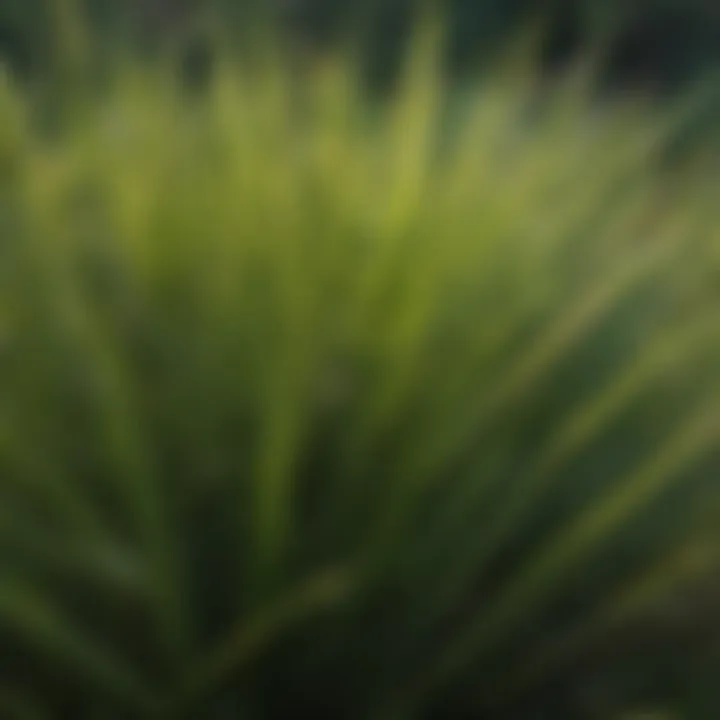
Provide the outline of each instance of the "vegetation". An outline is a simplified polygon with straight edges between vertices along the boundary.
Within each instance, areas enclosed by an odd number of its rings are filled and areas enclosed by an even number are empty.
[[[272,50],[244,62],[221,56],[203,93],[189,93],[167,69],[122,61],[101,92],[76,82],[52,124],[45,106],[7,78],[0,97],[0,648],[0,714],[3,718],[506,717],[540,709],[544,717],[608,717],[656,706],[685,717],[706,717],[712,658],[718,552],[717,450],[720,433],[720,218],[714,169],[693,158],[669,175],[656,167],[657,148],[677,122],[626,103],[590,112],[582,78],[570,77],[539,110],[533,103],[533,79],[519,71],[489,79],[448,123],[430,33],[419,33],[401,83],[386,106],[370,109],[352,60],[326,61],[299,79]],[[669,658],[674,682],[657,681]]]
[[[720,15],[714,0],[205,0],[4,0],[0,8],[0,55],[18,69],[35,76],[48,72],[53,58],[48,52],[60,12],[75,7],[90,17],[93,32],[104,44],[120,36],[146,48],[160,46],[179,34],[191,32],[208,16],[218,17],[240,37],[259,20],[272,20],[283,27],[288,45],[299,41],[315,49],[351,36],[362,35],[375,75],[383,79],[393,74],[418,9],[430,4],[442,10],[451,28],[450,49],[455,72],[462,74],[493,58],[495,51],[528,24],[540,20],[546,27],[548,69],[567,64],[598,44],[606,46],[605,80],[610,87],[652,89],[657,92],[682,88],[720,66]]]

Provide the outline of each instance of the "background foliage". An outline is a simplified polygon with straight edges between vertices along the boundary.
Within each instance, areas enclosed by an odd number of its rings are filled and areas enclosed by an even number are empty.
[[[678,87],[720,64],[720,11],[715,0],[440,0],[437,4],[450,20],[453,52],[457,69],[470,68],[530,20],[541,19],[548,24],[548,62],[552,64],[572,57],[602,39],[610,38],[606,70],[611,84],[658,88]],[[239,29],[258,16],[279,18],[293,37],[313,46],[363,26],[381,74],[394,64],[418,8],[428,4],[417,0],[264,0],[212,0],[203,3],[196,0],[4,0],[0,8],[0,51],[21,69],[39,69],[48,64],[49,29],[58,6],[81,6],[93,20],[95,33],[139,35],[152,45],[208,13],[223,16]]]

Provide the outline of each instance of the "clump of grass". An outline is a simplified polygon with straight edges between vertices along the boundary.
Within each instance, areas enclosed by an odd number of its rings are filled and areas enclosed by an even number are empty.
[[[665,600],[700,586],[717,569],[716,490],[712,474],[720,430],[717,188],[698,166],[676,181],[652,171],[654,153],[670,123],[624,105],[590,121],[578,88],[559,91],[528,125],[529,91],[518,81],[487,82],[445,133],[441,84],[423,35],[402,82],[386,105],[371,114],[351,61],[327,62],[300,80],[272,55],[251,66],[221,58],[204,93],[189,98],[166,71],[123,65],[103,94],[85,100],[50,136],[40,128],[27,99],[6,82],[0,102],[0,558],[0,669],[2,717],[314,717],[499,716],[529,700],[549,702],[558,676],[572,687],[575,666],[605,634],[663,611]]]

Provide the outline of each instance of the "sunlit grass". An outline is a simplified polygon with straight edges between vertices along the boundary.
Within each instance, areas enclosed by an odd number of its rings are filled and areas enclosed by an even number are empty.
[[[681,180],[653,164],[673,121],[625,105],[597,114],[571,82],[533,115],[531,86],[521,76],[483,84],[447,131],[442,81],[422,36],[402,82],[387,104],[371,110],[351,62],[330,60],[301,77],[272,56],[251,66],[221,57],[205,91],[188,96],[168,71],[124,64],[104,92],[89,94],[48,133],[25,94],[6,82],[0,101],[0,558],[1,717],[289,717],[399,717],[504,711],[526,701],[558,676],[572,678],[573,661],[613,628],[631,626],[663,598],[692,592],[717,570],[717,450],[720,433],[720,225],[716,177],[689,161]]]

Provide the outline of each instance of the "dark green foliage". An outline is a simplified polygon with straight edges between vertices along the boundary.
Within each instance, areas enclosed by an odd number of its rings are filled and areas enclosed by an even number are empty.
[[[81,8],[92,21],[93,32],[100,36],[99,47],[119,35],[142,40],[144,47],[160,47],[170,38],[186,33],[200,20],[214,15],[227,28],[235,28],[241,38],[255,22],[278,22],[289,32],[285,42],[318,50],[341,39],[363,37],[373,77],[386,80],[394,73],[418,10],[432,4],[446,16],[450,30],[450,52],[457,73],[485,65],[506,42],[529,23],[541,20],[546,26],[546,52],[548,70],[563,67],[599,42],[607,44],[605,79],[609,86],[657,92],[683,88],[720,64],[720,14],[713,0],[486,0],[440,0],[430,3],[415,0],[215,0],[200,3],[186,0],[5,0],[0,7],[0,53],[22,72],[47,72],[54,30],[53,8],[68,4]]]

